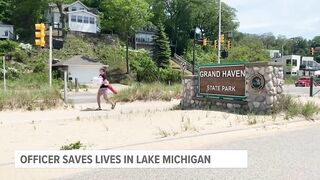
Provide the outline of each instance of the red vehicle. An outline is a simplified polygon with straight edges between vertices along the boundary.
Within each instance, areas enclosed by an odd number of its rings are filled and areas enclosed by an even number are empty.
[[[295,82],[295,86],[298,87],[309,87],[310,85],[311,78],[309,77],[303,77],[299,78],[299,80]],[[314,81],[314,86],[319,86],[318,82],[316,81]]]

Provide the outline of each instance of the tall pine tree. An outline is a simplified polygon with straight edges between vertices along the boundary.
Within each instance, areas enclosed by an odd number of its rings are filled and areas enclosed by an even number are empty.
[[[163,68],[167,68],[170,64],[170,58],[171,52],[169,40],[165,32],[164,27],[162,23],[157,24],[157,28],[156,32],[154,36],[154,40],[155,46],[153,51],[153,55],[156,62],[159,67]]]

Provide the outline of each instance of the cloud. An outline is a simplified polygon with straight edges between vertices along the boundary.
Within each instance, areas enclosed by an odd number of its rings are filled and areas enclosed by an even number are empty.
[[[317,35],[320,35],[320,16],[318,12],[318,8],[320,7],[320,1],[318,0],[249,0],[221,0],[224,2],[238,10],[237,11],[237,17],[240,23],[239,31],[251,33],[260,34],[268,32],[272,32],[276,35],[285,35],[288,37],[302,36],[306,38],[310,39]]]

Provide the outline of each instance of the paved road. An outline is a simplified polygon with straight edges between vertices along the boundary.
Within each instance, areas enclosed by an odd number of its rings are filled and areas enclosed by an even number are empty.
[[[90,92],[83,93],[85,92],[79,93],[69,93],[69,102],[76,104],[93,103],[97,102],[96,101],[96,90],[93,90]],[[293,85],[286,85],[284,88],[284,94],[286,94],[294,96],[300,96],[305,97],[309,96],[310,87],[296,87]],[[115,85],[117,86],[117,89],[123,89],[127,87],[125,86]],[[320,87],[316,87],[314,91],[315,92],[320,90]],[[320,97],[320,93],[319,92],[316,96],[316,97]],[[113,95],[111,94],[110,94],[111,96]]]
[[[66,180],[77,179],[77,180],[96,179],[163,179],[197,179],[238,180],[311,180],[320,180],[320,125],[316,124],[304,129],[276,133],[272,135],[249,138],[229,142],[228,144],[216,145],[210,144],[204,145],[201,149],[247,149],[249,156],[247,169],[113,169],[95,170],[63,178]]]
[[[286,94],[294,96],[309,96],[310,88],[311,87],[296,87],[293,85],[285,85],[284,88],[284,94]],[[320,87],[315,87],[314,89],[314,93],[318,91],[320,91]],[[320,97],[320,93],[319,92],[316,96],[315,94],[316,97]]]

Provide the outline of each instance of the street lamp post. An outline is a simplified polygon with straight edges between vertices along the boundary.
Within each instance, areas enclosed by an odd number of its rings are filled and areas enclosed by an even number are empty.
[[[4,87],[4,91],[6,91],[6,75],[5,62],[6,58],[4,54],[3,59],[3,73]]]
[[[201,33],[201,31],[197,26],[194,30],[194,34],[193,47],[193,52],[192,67],[192,73],[194,76],[195,72],[195,53],[196,39],[196,35],[199,33]]]
[[[220,38],[221,34],[221,0],[219,0],[219,23],[218,38],[218,64],[220,64],[221,52],[221,38],[220,40],[221,36]]]

